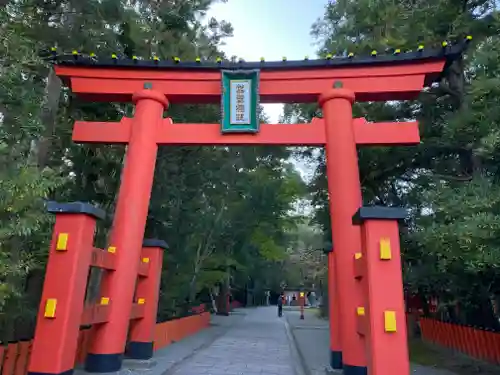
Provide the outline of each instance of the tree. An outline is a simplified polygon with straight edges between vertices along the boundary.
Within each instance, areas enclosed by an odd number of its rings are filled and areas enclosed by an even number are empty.
[[[133,106],[114,103],[88,103],[71,94],[52,72],[50,61],[52,47],[56,47],[59,54],[72,54],[73,50],[85,55],[110,56],[113,52],[120,58],[141,57],[167,59],[177,56],[184,59],[225,57],[218,47],[224,39],[231,36],[232,28],[228,22],[212,19],[204,23],[200,19],[212,4],[212,0],[169,1],[73,0],[52,1],[18,0],[8,2],[0,12],[1,60],[0,73],[0,167],[0,276],[2,280],[0,291],[0,338],[5,341],[29,336],[33,331],[35,314],[38,307],[52,221],[44,206],[46,200],[90,202],[113,214],[125,147],[106,145],[76,145],[70,140],[74,119],[94,121],[117,121],[133,113]],[[159,319],[180,315],[186,307],[204,300],[212,287],[228,280],[230,274],[234,288],[244,289],[251,280],[263,285],[278,271],[287,255],[288,239],[284,233],[294,227],[297,218],[291,213],[296,200],[304,193],[303,184],[287,161],[291,151],[285,148],[257,148],[178,147],[161,148],[158,155],[154,186],[145,236],[165,239],[171,247],[166,253],[160,300]],[[167,114],[177,122],[219,122],[220,108],[212,105],[172,105]],[[99,271],[91,270],[87,303],[93,302],[99,290]],[[105,247],[111,222],[109,218],[98,227],[95,246]]]
[[[364,203],[402,206],[410,209],[411,218],[402,229],[406,287],[426,298],[436,295],[445,306],[453,306],[460,300],[461,316],[455,316],[449,308],[446,314],[469,323],[485,322],[495,325],[490,301],[500,293],[495,275],[498,250],[489,240],[497,235],[496,191],[498,183],[496,162],[498,131],[498,114],[491,112],[491,103],[497,100],[498,48],[499,17],[496,1],[429,1],[423,0],[398,2],[358,0],[329,2],[322,19],[313,26],[312,33],[321,45],[319,54],[332,53],[343,55],[348,53],[367,54],[374,49],[382,53],[391,53],[393,49],[410,50],[421,44],[426,48],[441,45],[442,41],[453,42],[471,34],[474,40],[465,56],[449,67],[440,82],[427,89],[414,102],[358,103],[353,110],[355,116],[363,116],[372,121],[416,119],[420,122],[422,141],[419,146],[408,148],[371,148],[358,151]],[[310,187],[314,192],[315,219],[328,234],[330,230],[324,153],[301,153],[306,159],[316,159],[317,168]],[[321,114],[313,105],[295,105],[286,107],[287,116],[307,121],[314,115]]]

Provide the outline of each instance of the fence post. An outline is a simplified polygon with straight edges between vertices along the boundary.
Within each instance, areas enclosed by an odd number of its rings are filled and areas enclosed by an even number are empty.
[[[48,212],[56,214],[56,219],[49,254],[45,278],[30,361],[28,369],[30,374],[67,374],[73,371],[78,342],[79,330],[82,317],[88,272],[90,266],[96,225],[96,220],[104,218],[105,212],[88,204],[80,202],[61,204],[51,201],[48,205]]]
[[[144,239],[142,248],[141,262],[148,264],[149,269],[146,277],[139,276],[137,282],[136,291],[137,303],[145,305],[144,314],[141,318],[132,320],[130,324],[129,341],[126,350],[126,357],[133,359],[138,359],[143,360],[152,358],[153,354],[154,338],[158,304],[159,293],[163,259],[163,250],[169,249],[165,241],[152,239]]]
[[[407,215],[406,210],[397,208],[381,207],[361,207],[353,217],[353,224],[361,225],[362,240],[361,259],[365,259],[364,265],[365,293],[365,306],[358,315],[362,315],[365,321],[365,330],[368,358],[368,370],[371,375],[384,375],[389,374],[410,375],[410,368],[408,354],[406,320],[403,291],[398,221],[404,219]]]

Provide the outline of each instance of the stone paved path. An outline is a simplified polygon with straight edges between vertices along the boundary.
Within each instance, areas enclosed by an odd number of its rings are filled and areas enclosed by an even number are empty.
[[[208,347],[201,350],[192,357],[169,371],[164,375],[292,375],[296,374],[294,362],[296,358],[292,355],[293,351],[288,338],[285,318],[278,318],[275,306],[245,310],[246,316],[223,335],[217,339]]]

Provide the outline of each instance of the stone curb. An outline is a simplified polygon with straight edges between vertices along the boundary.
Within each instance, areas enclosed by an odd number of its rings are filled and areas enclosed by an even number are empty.
[[[294,375],[311,375],[310,371],[307,367],[306,362],[304,356],[302,352],[299,348],[295,334],[293,329],[289,323],[288,319],[287,314],[283,314],[285,321],[285,326],[288,339],[290,347],[295,364],[294,366],[296,374]]]

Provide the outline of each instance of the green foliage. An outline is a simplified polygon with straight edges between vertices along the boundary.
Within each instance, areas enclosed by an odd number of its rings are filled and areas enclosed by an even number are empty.
[[[477,1],[427,0],[407,1],[341,0],[328,3],[323,18],[313,26],[312,34],[320,44],[319,54],[369,53],[373,49],[383,52],[396,48],[413,51],[420,43],[426,47],[437,46],[443,41],[459,40],[470,33],[474,40],[465,57],[451,65],[438,84],[424,90],[416,102],[359,103],[354,106],[354,116],[362,116],[371,121],[391,121],[417,119],[420,124],[422,143],[415,147],[363,148],[358,152],[364,204],[398,205],[409,208],[413,216],[402,229],[405,285],[408,289],[425,297],[437,296],[447,316],[469,323],[497,326],[499,321],[492,314],[491,299],[499,300],[500,290],[498,271],[500,252],[495,240],[500,234],[498,211],[499,183],[498,156],[500,120],[496,104],[500,97],[498,76],[500,67],[498,57],[500,44],[498,2],[486,0]],[[299,152],[298,156],[315,163],[316,169],[310,185],[315,211],[315,220],[327,234],[330,230],[324,152]],[[307,121],[313,116],[322,115],[314,105],[290,105],[285,108],[285,119]],[[458,301],[461,310],[457,317],[453,308]]]
[[[52,217],[45,212],[45,200],[70,201],[88,201],[113,214],[125,147],[105,145],[76,145],[71,141],[72,125],[75,119],[94,121],[116,121],[133,113],[132,105],[112,103],[87,103],[71,94],[54,75],[44,57],[53,45],[64,53],[76,49],[82,53],[148,57],[156,55],[163,59],[178,55],[181,59],[210,58],[224,55],[219,49],[221,42],[232,34],[232,26],[227,22],[213,19],[200,21],[215,0],[198,0],[161,2],[145,0],[124,1],[120,0],[65,0],[59,1],[11,0],[0,12],[0,193],[0,339],[9,340],[32,335],[35,314],[38,307],[48,246],[52,229]],[[285,148],[265,148],[178,147],[160,148],[145,237],[165,239],[171,248],[166,252],[158,318],[163,319],[180,314],[186,306],[207,298],[214,288],[230,281],[233,288],[242,291],[252,283],[278,288],[287,275],[282,263],[288,258],[289,239],[284,233],[295,226],[297,218],[292,214],[295,202],[306,192],[303,182],[287,161],[291,151]],[[219,122],[220,107],[212,105],[172,105],[167,114],[176,122]],[[96,246],[105,247],[111,223],[109,218],[97,228]],[[93,301],[99,292],[99,273],[94,271],[90,277],[87,301]]]

